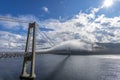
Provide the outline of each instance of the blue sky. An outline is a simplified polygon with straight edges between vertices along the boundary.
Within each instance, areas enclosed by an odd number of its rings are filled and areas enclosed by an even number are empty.
[[[39,29],[43,31],[56,43],[57,43],[68,40],[77,39],[81,39],[92,42],[120,42],[120,35],[119,37],[120,32],[119,28],[120,28],[120,5],[120,0],[1,0],[0,3],[0,16],[4,16],[10,18],[14,18],[19,20],[30,21],[36,21],[40,28]],[[15,41],[24,40],[25,40],[26,34],[27,34],[28,24],[21,23],[17,22],[14,22],[0,21],[0,44],[4,46],[9,44],[6,44],[10,42],[13,43],[10,45],[14,46],[18,44],[15,44]],[[42,37],[37,35],[39,40],[40,38],[42,41]],[[8,42],[8,41],[9,37],[11,41]],[[5,44],[3,44],[3,39],[5,42]]]
[[[23,0],[18,1],[14,0],[2,0],[0,3],[0,11],[2,15],[9,14],[14,15],[12,16],[25,15],[31,14],[37,16],[35,17],[46,18],[44,19],[49,18],[59,18],[59,16],[65,17],[70,16],[72,16],[78,13],[79,13],[80,10],[83,10],[84,11],[90,7],[97,5],[92,3],[97,2],[99,1],[95,0],[91,0],[93,1],[87,0],[82,1],[84,0],[51,0],[53,1],[49,0],[27,0],[21,1]],[[49,13],[45,13],[42,9],[42,7],[47,7],[49,9]]]
[[[44,19],[55,18],[55,19],[60,18],[61,15],[61,18],[68,18],[73,16],[77,14],[81,11],[85,12],[90,8],[102,6],[100,5],[102,4],[104,0],[51,0],[53,1],[49,0],[1,0],[0,3],[0,9],[1,15],[11,14],[12,16],[27,15],[33,15],[39,18],[40,19]],[[120,7],[119,8],[119,3],[114,3],[116,4],[109,9],[103,9],[98,13],[102,13],[107,15],[106,16],[112,17],[120,14],[120,12],[118,11]],[[42,8],[44,7],[48,8],[48,11],[50,12],[46,13]]]

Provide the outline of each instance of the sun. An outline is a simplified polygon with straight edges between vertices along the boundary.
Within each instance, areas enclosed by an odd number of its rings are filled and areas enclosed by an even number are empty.
[[[105,0],[103,3],[103,7],[109,7],[113,5],[113,0]]]

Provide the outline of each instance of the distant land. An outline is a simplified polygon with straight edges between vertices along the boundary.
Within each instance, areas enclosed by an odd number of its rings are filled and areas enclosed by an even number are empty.
[[[51,48],[46,49],[36,50],[36,54],[52,54],[67,55],[107,55],[111,54],[113,55],[118,54],[119,56],[120,52],[120,43],[96,43],[98,42],[94,43],[88,43],[78,40],[74,41],[67,41],[57,45]],[[1,49],[1,55],[2,53],[6,54],[4,53],[11,54],[18,54],[16,53],[21,54],[25,53],[24,52],[24,50],[16,51],[13,49],[12,48],[10,52],[9,50],[4,51],[5,49],[3,51],[1,47]]]

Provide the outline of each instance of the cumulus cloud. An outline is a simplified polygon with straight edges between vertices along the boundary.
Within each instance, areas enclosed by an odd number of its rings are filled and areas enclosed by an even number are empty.
[[[1,51],[5,49],[5,51],[8,50],[10,50],[14,48],[16,51],[19,50],[23,50],[25,48],[26,36],[23,36],[19,34],[15,34],[5,31],[0,31],[0,49]]]
[[[42,6],[42,10],[47,13],[49,12],[49,11],[48,7],[44,6],[43,8]]]
[[[120,35],[119,37],[120,31],[119,32],[120,25],[119,27],[120,23],[120,17],[118,16],[111,18],[106,17],[104,14],[98,15],[97,17],[96,12],[100,11],[99,10],[99,8],[93,8],[90,13],[87,14],[87,13],[80,12],[80,13],[76,15],[72,18],[63,22],[62,22],[59,20],[54,19],[48,20],[47,20],[44,22],[42,22],[42,25],[47,27],[50,28],[51,28],[55,31],[49,32],[48,31],[49,36],[52,36],[52,38],[56,38],[56,41],[59,40],[61,41],[61,39],[66,40],[77,39],[81,39],[91,42],[120,42]]]
[[[40,27],[45,28],[52,29],[52,31],[44,31],[55,44],[57,44],[61,42],[70,40],[79,39],[88,42],[92,43],[97,42],[108,42],[115,43],[120,42],[120,24],[120,16],[118,16],[111,18],[106,17],[104,14],[96,15],[96,13],[101,9],[99,8],[92,8],[90,12],[89,13],[85,13],[81,11],[79,14],[75,15],[70,19],[63,21],[62,21],[59,19],[49,19],[44,21],[40,21],[39,19],[34,16],[30,15],[28,16],[24,16],[22,15],[18,17],[13,17],[15,18],[23,20],[34,21],[36,21],[39,26]],[[42,45],[40,46],[48,46],[47,42],[42,36],[38,35],[37,34],[37,39],[40,39],[36,41],[39,42],[37,43]],[[29,25],[25,25],[21,23],[14,24],[14,22],[12,26],[8,25],[6,26],[11,28],[13,27],[20,26],[23,27],[21,28],[27,30],[28,26]],[[2,23],[4,22],[0,23],[0,24],[5,26],[7,25],[4,25],[8,22]],[[0,36],[1,39],[3,39],[5,38]],[[15,40],[17,40],[16,38]],[[6,43],[5,45],[7,45]]]
[[[20,29],[27,30],[28,27],[28,23],[36,22],[37,20],[37,18],[35,16],[31,15],[20,15],[16,17],[9,14],[10,15],[0,15],[1,16],[5,16],[2,18],[1,19],[7,18],[7,21],[2,20],[1,22],[0,20],[0,25],[6,28],[7,29],[11,29],[12,31],[13,27],[15,29]],[[16,21],[17,19],[17,23]],[[12,19],[13,19],[13,20],[12,21]],[[10,20],[10,21],[9,22],[9,20]]]

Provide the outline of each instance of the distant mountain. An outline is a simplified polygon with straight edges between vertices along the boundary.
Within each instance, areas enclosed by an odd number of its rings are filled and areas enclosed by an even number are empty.
[[[94,43],[100,47],[111,49],[112,48],[119,48],[120,50],[120,43]]]

